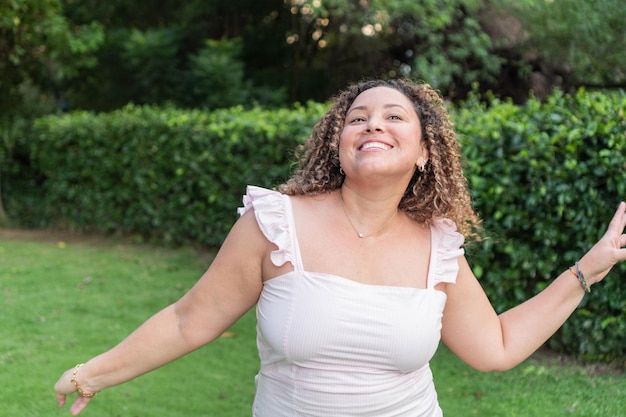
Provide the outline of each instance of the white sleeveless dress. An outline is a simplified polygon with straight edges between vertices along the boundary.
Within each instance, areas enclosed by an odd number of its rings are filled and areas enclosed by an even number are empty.
[[[458,272],[458,257],[463,255],[463,236],[457,232],[454,223],[447,219],[436,219],[431,226],[431,249],[427,289],[362,284],[339,276],[304,271],[301,259],[290,198],[275,191],[249,186],[240,215],[252,208],[260,228],[267,239],[279,247],[271,253],[271,260],[277,267],[289,262],[294,270],[266,281],[257,304],[257,342],[261,363],[257,377],[253,417],[335,416],[382,417],[438,417],[443,415],[438,403],[429,363],[439,344],[442,314],[446,300],[446,294],[433,288],[440,282],[454,283]]]

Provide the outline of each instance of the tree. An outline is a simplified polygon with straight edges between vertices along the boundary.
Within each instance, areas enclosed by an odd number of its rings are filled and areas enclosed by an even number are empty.
[[[143,2],[83,0],[17,0],[0,4],[0,55],[3,75],[0,87],[5,110],[15,97],[33,90],[38,101],[44,91],[49,103],[68,95],[73,107],[110,111],[130,101],[138,103],[170,103],[183,106],[207,105],[198,99],[220,65],[230,67],[244,79],[232,84],[234,88],[249,88],[251,95],[232,94],[243,101],[276,104],[281,101],[325,100],[348,82],[365,78],[406,76],[428,82],[452,99],[461,99],[475,85],[523,98],[531,87],[531,75],[542,73],[565,86],[618,86],[626,83],[624,45],[626,13],[617,0],[490,1],[486,0],[217,0],[148,0]],[[512,21],[521,28],[512,41],[493,30],[494,26],[505,27]],[[207,41],[226,43],[213,49],[225,55],[218,59],[207,52]],[[188,92],[195,79],[203,82]],[[233,49],[227,45],[232,41],[240,45]]]
[[[93,53],[103,41],[102,27],[95,22],[84,25],[70,25],[64,16],[60,0],[14,0],[0,3],[0,112],[5,118],[19,113],[37,111],[37,107],[53,108],[61,102],[62,82],[77,75],[81,69],[95,66],[97,62],[94,58]]]
[[[420,2],[396,1],[389,5],[396,32],[403,34],[400,41],[404,51],[398,50],[407,57],[403,71],[413,78],[421,79],[444,91],[448,97],[454,98],[462,91],[466,92],[473,83],[493,81],[500,70],[504,59],[495,52],[497,43],[484,32],[479,21],[485,2],[480,0],[449,0],[445,1],[424,1]]]
[[[292,91],[296,91],[294,98],[303,96],[319,98],[321,92],[325,96],[344,86],[347,81],[353,81],[366,77],[380,77],[385,78],[403,76],[424,80],[452,96],[461,84],[467,89],[475,81],[492,80],[499,71],[502,59],[493,53],[494,41],[481,29],[478,19],[480,11],[484,4],[483,0],[397,0],[391,1],[375,0],[367,1],[345,0],[321,1],[292,0],[288,2],[289,12],[293,15],[292,24],[286,34],[286,40],[292,47]]]
[[[261,2],[251,0],[189,1],[173,0],[130,3],[119,0],[104,3],[93,0],[78,2],[65,0],[65,14],[76,25],[96,20],[106,28],[106,42],[97,55],[101,65],[85,72],[67,87],[75,105],[105,110],[118,107],[129,101],[140,103],[158,103],[166,101],[181,105],[191,105],[184,86],[193,81],[185,78],[194,74],[190,67],[199,64],[198,57],[208,40],[219,41],[241,39],[240,54],[230,57],[243,63],[244,77],[259,102],[269,101],[275,103],[280,98],[271,92],[286,89],[288,101],[324,100],[347,83],[364,78],[408,76],[426,81],[450,96],[469,90],[472,83],[494,80],[503,58],[493,53],[494,41],[480,28],[479,17],[484,0],[325,0],[272,0]],[[209,63],[206,54],[202,61],[205,67]],[[195,95],[203,94],[196,88]]]
[[[93,66],[97,64],[92,55],[102,41],[102,28],[96,23],[79,26],[70,26],[63,15],[60,0],[13,0],[0,3],[0,169],[3,169],[6,161],[12,151],[12,130],[16,125],[18,117],[26,117],[52,111],[62,105],[62,83],[69,78],[76,76],[82,68]],[[6,216],[0,192],[0,223],[7,223]]]
[[[626,11],[622,0],[599,0],[591,2],[586,0],[550,0],[542,1],[524,0],[520,1],[506,0],[498,5],[500,13],[514,16],[520,20],[524,35],[520,40],[526,63],[534,70],[539,71],[552,78],[554,84],[570,91],[582,86],[605,88],[626,87]]]

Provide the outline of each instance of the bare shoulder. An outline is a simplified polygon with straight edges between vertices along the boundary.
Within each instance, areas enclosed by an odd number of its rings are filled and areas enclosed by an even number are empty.
[[[246,212],[236,221],[223,244],[219,252],[228,255],[232,254],[237,257],[246,256],[250,260],[259,262],[270,247],[270,243],[264,235],[259,226],[253,209]]]

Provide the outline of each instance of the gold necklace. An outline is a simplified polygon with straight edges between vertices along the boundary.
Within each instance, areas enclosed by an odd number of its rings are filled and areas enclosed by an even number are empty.
[[[353,229],[357,234],[358,238],[367,238],[375,235],[380,233],[387,228],[395,217],[398,211],[398,209],[394,212],[386,222],[376,231],[370,234],[366,235],[358,231],[347,212],[343,198],[342,192],[341,188],[339,192],[341,204],[343,211],[348,221]]]

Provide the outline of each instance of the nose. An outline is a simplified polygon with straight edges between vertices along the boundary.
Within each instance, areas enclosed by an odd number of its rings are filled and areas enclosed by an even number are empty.
[[[368,119],[366,127],[366,131],[369,132],[378,131],[382,131],[382,125],[379,118],[374,116],[372,116],[368,118]]]

